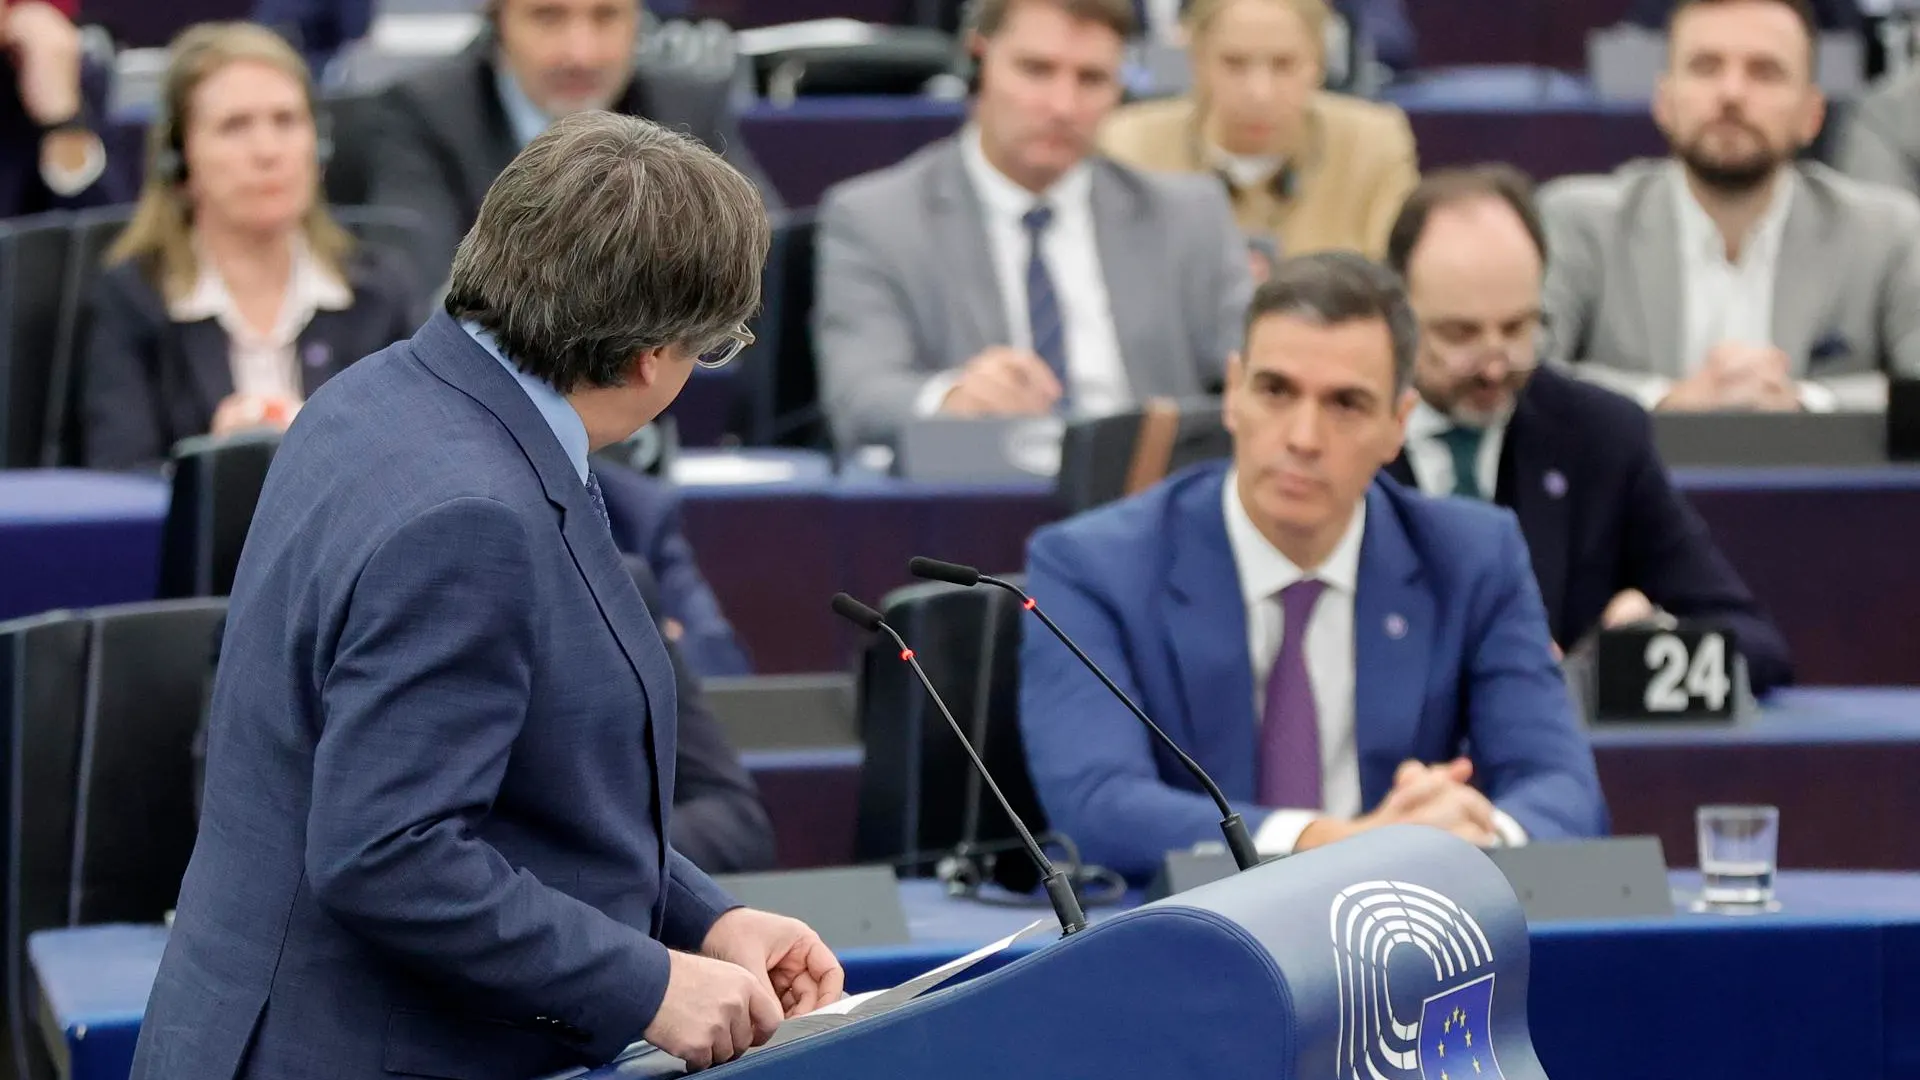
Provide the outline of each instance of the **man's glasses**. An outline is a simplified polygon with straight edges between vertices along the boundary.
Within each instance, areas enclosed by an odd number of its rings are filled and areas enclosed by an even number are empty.
[[[728,332],[722,342],[695,357],[695,363],[702,368],[715,369],[723,367],[734,359],[747,347],[755,342],[755,335],[742,323],[739,327]]]

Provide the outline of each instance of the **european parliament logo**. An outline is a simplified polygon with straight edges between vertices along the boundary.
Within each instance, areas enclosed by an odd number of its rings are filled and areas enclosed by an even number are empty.
[[[1453,900],[1436,891],[1410,883],[1382,880],[1357,883],[1335,896],[1330,913],[1340,997],[1340,1025],[1336,1053],[1339,1080],[1502,1080],[1492,1041],[1493,961],[1490,943],[1476,921]]]

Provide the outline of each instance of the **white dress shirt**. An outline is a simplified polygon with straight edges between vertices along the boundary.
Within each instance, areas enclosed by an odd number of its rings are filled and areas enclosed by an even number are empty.
[[[1037,196],[1010,180],[987,161],[977,130],[970,127],[960,136],[963,164],[982,209],[990,254],[1010,336],[1007,346],[1030,350],[1033,346],[1026,289],[1030,242],[1022,217],[1041,202],[1053,209],[1053,220],[1042,234],[1042,253],[1060,305],[1073,413],[1080,415],[1105,415],[1128,409],[1134,402],[1106,287],[1091,205],[1092,173],[1084,163],[1069,171],[1045,193]],[[915,403],[921,416],[935,413],[960,374],[956,368],[932,378]]]
[[[1304,653],[1318,721],[1323,799],[1320,808],[1278,808],[1265,819],[1254,836],[1256,849],[1265,856],[1290,854],[1306,827],[1319,818],[1354,819],[1365,811],[1360,781],[1355,712],[1355,600],[1366,511],[1364,500],[1358,505],[1344,535],[1323,564],[1310,573],[1295,565],[1260,534],[1239,499],[1235,473],[1229,473],[1223,487],[1222,513],[1246,608],[1255,721],[1263,713],[1266,683],[1286,632],[1279,591],[1308,576],[1327,584],[1307,621]],[[1496,826],[1504,842],[1518,845],[1527,839],[1522,827],[1496,809]]]
[[[1416,403],[1408,421],[1405,453],[1419,489],[1428,495],[1445,496],[1454,494],[1456,481],[1452,453],[1440,436],[1457,425],[1421,398]],[[1475,461],[1475,477],[1480,494],[1489,502],[1493,499],[1497,488],[1499,464],[1508,418],[1504,416],[1487,426]]]
[[[340,276],[316,259],[302,236],[295,235],[292,268],[279,315],[270,331],[262,334],[245,319],[211,259],[200,255],[197,283],[187,295],[169,305],[169,316],[178,323],[215,319],[228,336],[230,344],[229,360],[235,394],[303,401],[304,383],[296,350],[298,337],[319,310],[343,311],[352,305],[352,292]]]
[[[1742,243],[1738,260],[1728,260],[1724,235],[1689,189],[1683,167],[1676,161],[1668,168],[1668,185],[1677,213],[1676,243],[1682,295],[1681,355],[1685,372],[1698,372],[1715,346],[1725,342],[1773,346],[1774,293],[1785,229],[1799,182],[1791,169],[1780,170],[1769,206]],[[1618,379],[1606,379],[1607,384],[1636,398],[1647,408],[1654,408],[1671,390],[1675,380],[1662,376],[1622,373]],[[1832,411],[1838,404],[1832,389],[1803,380],[1797,384],[1802,407],[1811,411]]]

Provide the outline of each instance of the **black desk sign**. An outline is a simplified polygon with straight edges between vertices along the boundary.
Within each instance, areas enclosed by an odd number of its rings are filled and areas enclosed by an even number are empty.
[[[1595,642],[1597,696],[1593,717],[1601,722],[1730,722],[1735,718],[1742,673],[1733,632],[1718,625],[1682,623],[1676,626],[1635,625],[1600,631]]]

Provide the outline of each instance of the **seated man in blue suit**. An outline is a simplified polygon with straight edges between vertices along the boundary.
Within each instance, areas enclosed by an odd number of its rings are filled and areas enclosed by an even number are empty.
[[[1654,444],[1650,419],[1636,402],[1552,368],[1538,368],[1546,247],[1544,230],[1525,175],[1505,165],[1430,173],[1410,195],[1390,234],[1387,263],[1404,277],[1422,334],[1413,383],[1421,396],[1409,420],[1405,453],[1389,467],[1394,478],[1432,494],[1490,499],[1518,516],[1555,640],[1567,649],[1596,628],[1648,618],[1660,609],[1679,617],[1711,619],[1732,629],[1757,694],[1791,681],[1787,646],[1683,496],[1673,488]]]
[[[679,495],[670,483],[619,465],[597,465],[615,542],[621,551],[645,558],[657,587],[661,603],[655,613],[667,638],[677,644],[688,665],[703,677],[744,676],[752,673],[751,663],[703,573],[683,529]]]
[[[1065,630],[1217,780],[1244,816],[1262,853],[1285,854],[1393,822],[1434,825],[1485,846],[1601,834],[1607,819],[1592,757],[1558,668],[1520,530],[1510,512],[1462,500],[1433,500],[1378,474],[1399,452],[1412,401],[1416,323],[1395,275],[1353,253],[1329,252],[1287,259],[1253,297],[1243,351],[1231,361],[1223,406],[1234,457],[1188,469],[1140,495],[1040,530],[1029,544],[1028,587]],[[1137,879],[1152,874],[1167,851],[1219,839],[1217,810],[1192,779],[1050,635],[1027,633],[1021,657],[1021,727],[1034,786],[1053,827],[1074,837],[1083,857]]]

